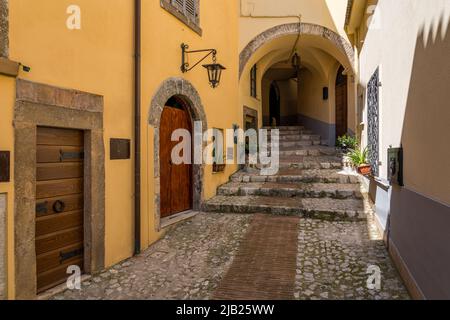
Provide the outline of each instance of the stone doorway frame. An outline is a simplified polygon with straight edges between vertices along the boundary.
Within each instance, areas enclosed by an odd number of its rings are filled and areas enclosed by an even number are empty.
[[[259,129],[259,125],[258,112],[257,110],[244,106],[243,109],[243,121],[244,129],[245,129],[247,117],[249,116],[254,118],[255,119],[255,123],[256,129],[257,131]]]
[[[154,142],[153,146],[154,162],[154,178],[155,192],[154,196],[155,210],[154,214],[155,222],[155,229],[158,233],[161,229],[160,198],[160,160],[159,153],[160,139],[159,132],[161,121],[161,114],[166,103],[171,97],[176,96],[181,98],[186,104],[187,109],[192,121],[201,121],[202,125],[202,131],[205,132],[208,128],[206,115],[199,93],[191,83],[187,79],[171,77],[161,83],[160,87],[156,91],[152,99],[149,110],[148,124],[154,128]],[[197,211],[201,210],[204,199],[204,177],[205,165],[192,164],[193,178],[192,182],[193,188],[193,210]],[[193,130],[195,135],[194,127],[193,125]]]
[[[103,136],[103,97],[98,95],[18,79],[16,83],[16,97],[14,113],[14,135],[15,139],[14,156],[14,180],[15,204],[14,217],[15,293],[16,299],[36,299],[37,282],[36,271],[35,237],[36,167],[36,143],[37,127],[42,126],[84,130],[84,143],[85,153],[84,176],[84,210],[85,272],[92,273],[100,271],[105,267],[105,156]]]

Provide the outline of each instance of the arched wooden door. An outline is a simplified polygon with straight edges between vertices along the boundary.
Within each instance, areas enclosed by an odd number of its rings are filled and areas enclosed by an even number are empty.
[[[348,125],[347,121],[348,117],[348,113],[347,90],[347,76],[342,74],[344,70],[342,66],[339,69],[337,76],[335,93],[336,99],[335,106],[336,104],[336,138],[347,134],[348,129]]]
[[[270,114],[269,125],[272,125],[274,120],[279,127],[281,120],[280,99],[280,94],[279,89],[276,83],[277,82],[273,82],[270,87],[269,98],[269,106]]]
[[[175,214],[190,210],[192,209],[192,164],[185,164],[175,165],[172,161],[171,156],[172,150],[179,142],[175,142],[171,141],[172,132],[177,129],[185,129],[192,133],[192,127],[190,117],[186,109],[179,103],[175,103],[172,105],[164,107],[162,114],[160,130],[160,198],[161,196],[160,206],[161,218],[169,217]]]

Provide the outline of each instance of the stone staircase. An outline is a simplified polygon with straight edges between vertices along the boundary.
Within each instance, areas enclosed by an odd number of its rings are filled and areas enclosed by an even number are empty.
[[[300,126],[279,127],[280,133],[279,147],[280,169],[275,176],[267,176],[261,175],[259,169],[249,168],[240,171],[233,175],[228,183],[218,188],[216,196],[204,203],[204,211],[209,212],[242,213],[265,213],[279,215],[298,215],[304,217],[331,220],[361,220],[366,218],[363,197],[360,190],[359,177],[344,168],[342,157],[338,154],[334,148],[321,145],[321,137]]]

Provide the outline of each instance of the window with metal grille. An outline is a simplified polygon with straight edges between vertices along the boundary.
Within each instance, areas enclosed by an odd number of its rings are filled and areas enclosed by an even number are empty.
[[[379,88],[380,87],[379,68],[377,68],[375,72],[371,78],[367,86],[367,97],[368,111],[367,115],[368,119],[368,130],[367,134],[368,144],[368,157],[369,163],[372,168],[372,172],[375,177],[379,177],[379,163],[380,159],[379,154],[379,144],[380,140],[379,125],[379,121],[380,117],[379,110],[380,93]]]
[[[256,98],[257,96],[257,68],[256,63],[252,68],[250,74],[250,93],[252,97]]]
[[[196,0],[171,0],[172,5],[177,8],[180,12],[188,18],[194,21],[197,19],[198,15],[198,5]]]

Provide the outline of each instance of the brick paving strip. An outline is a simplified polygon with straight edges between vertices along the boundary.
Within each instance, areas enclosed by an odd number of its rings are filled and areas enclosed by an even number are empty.
[[[300,217],[281,217],[258,214],[253,217],[248,230],[228,271],[224,278],[220,283],[213,297],[220,300],[292,300],[294,296],[296,268],[297,246],[298,232]]]

